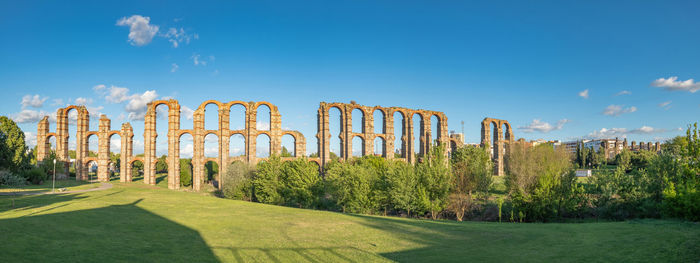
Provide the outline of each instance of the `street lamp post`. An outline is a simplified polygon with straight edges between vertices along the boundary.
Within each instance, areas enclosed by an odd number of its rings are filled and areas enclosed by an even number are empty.
[[[54,159],[53,162],[53,179],[52,188],[52,192],[55,192],[55,185],[56,169],[55,171],[56,167],[56,159]]]

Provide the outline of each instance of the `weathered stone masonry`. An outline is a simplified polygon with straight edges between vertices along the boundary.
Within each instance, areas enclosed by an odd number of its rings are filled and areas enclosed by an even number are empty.
[[[100,116],[98,131],[89,131],[89,113],[84,106],[70,106],[57,110],[56,133],[50,133],[48,115],[39,122],[37,139],[38,145],[37,158],[42,161],[51,150],[49,140],[53,135],[57,142],[57,159],[68,162],[69,119],[68,115],[71,110],[77,110],[76,153],[76,180],[88,180],[88,163],[96,162],[98,167],[97,176],[100,181],[109,181],[110,139],[115,134],[121,137],[121,155],[120,182],[132,182],[132,169],[134,162],[141,161],[144,165],[144,183],[152,185],[156,184],[156,136],[167,136],[168,140],[168,153],[166,159],[168,167],[168,186],[171,190],[180,188],[180,137],[187,133],[193,137],[193,189],[200,190],[204,181],[204,166],[207,161],[217,162],[219,169],[219,188],[223,184],[221,174],[225,173],[229,164],[237,160],[253,164],[264,158],[256,158],[256,142],[258,136],[264,135],[269,137],[271,154],[281,154],[282,135],[291,135],[294,139],[294,157],[282,158],[286,160],[304,156],[306,152],[306,140],[299,131],[281,129],[281,116],[276,106],[267,102],[254,102],[232,101],[225,103],[214,100],[205,101],[193,113],[193,130],[180,129],[180,120],[181,110],[178,101],[172,99],[154,101],[148,104],[144,122],[144,156],[138,157],[133,155],[133,129],[129,123],[123,123],[120,130],[111,130],[111,121],[104,115]],[[399,112],[403,118],[402,127],[395,127],[402,129],[401,159],[413,163],[417,161],[414,152],[418,146],[418,156],[422,156],[430,150],[432,132],[437,132],[437,144],[450,143],[453,149],[458,141],[450,139],[447,133],[447,117],[442,112],[395,107],[365,106],[354,103],[329,103],[321,102],[318,111],[318,131],[316,136],[318,140],[319,157],[307,159],[318,164],[321,169],[330,161],[329,109],[336,108],[341,112],[341,132],[340,136],[341,160],[348,160],[351,156],[353,138],[360,137],[363,141],[362,155],[372,154],[375,138],[382,138],[383,157],[393,159],[394,139],[393,113]],[[230,130],[229,125],[230,109],[236,105],[240,105],[245,108],[245,127],[240,130]],[[168,106],[168,132],[164,135],[156,134],[156,107],[160,105]],[[205,106],[212,104],[218,106],[218,130],[206,130],[204,124]],[[232,135],[241,135],[245,140],[244,156],[229,157],[229,142]],[[204,139],[209,133],[218,137],[218,156],[214,158],[206,158],[204,154]],[[257,130],[257,110],[262,104],[270,109],[270,130]],[[352,127],[352,112],[355,108],[363,112],[362,132],[354,133]],[[90,136],[98,136],[98,158],[88,157],[88,140]],[[384,117],[382,133],[374,133],[374,111],[381,111]],[[413,116],[420,116],[420,134],[413,134]],[[438,117],[438,131],[431,131],[431,116]],[[415,136],[419,137],[420,145],[414,145]],[[66,170],[70,165],[66,162]]]

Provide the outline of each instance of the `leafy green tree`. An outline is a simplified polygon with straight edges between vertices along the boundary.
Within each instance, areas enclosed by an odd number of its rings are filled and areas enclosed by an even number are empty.
[[[368,213],[373,210],[372,203],[370,196],[372,185],[372,172],[366,167],[358,165],[354,165],[349,162],[342,162],[334,165],[329,168],[325,174],[326,186],[326,193],[341,207],[343,212],[360,213]]]
[[[439,213],[445,209],[448,203],[448,198],[450,191],[452,180],[452,174],[448,165],[447,157],[444,153],[445,149],[443,145],[431,147],[430,153],[425,161],[416,165],[416,170],[419,177],[419,191],[424,190],[425,192],[419,196],[423,203],[426,210],[430,211],[432,219],[437,219]]]
[[[281,194],[287,205],[297,206],[301,208],[312,208],[316,203],[323,190],[322,183],[317,166],[309,161],[305,158],[299,158],[292,161],[288,161],[283,164],[281,177],[280,178],[282,183],[281,188]]]
[[[216,162],[212,161],[209,161],[205,163],[205,176],[206,174],[205,180],[208,182],[213,180],[217,177],[219,169],[218,170],[218,165]]]
[[[27,147],[25,143],[25,135],[13,120],[5,116],[0,116],[0,168],[8,169],[12,171],[17,172],[27,167],[29,163],[29,160],[26,155]]]
[[[181,159],[179,160],[180,172],[180,182],[181,186],[183,186],[188,187],[192,185],[193,177],[192,178],[193,171],[192,162],[191,164],[191,159]],[[136,167],[136,165],[133,166]]]
[[[396,209],[406,211],[409,217],[410,217],[412,211],[416,211],[421,207],[418,198],[418,189],[419,179],[412,165],[406,163],[401,161],[396,161],[390,164],[387,174],[388,190],[392,206]]]
[[[239,200],[252,201],[253,191],[252,179],[255,171],[250,165],[240,161],[235,161],[229,165],[225,174],[222,187],[222,192],[224,197]]]
[[[258,202],[269,204],[283,204],[284,200],[280,193],[281,184],[280,179],[282,172],[282,163],[279,156],[273,155],[267,160],[262,161],[257,164],[256,171],[253,181],[254,197]]]
[[[293,154],[290,152],[289,151],[285,146],[282,146],[281,154],[280,157],[293,157]]]
[[[460,147],[453,151],[450,160],[454,175],[453,180],[453,189],[449,199],[449,210],[455,213],[458,221],[462,221],[465,214],[471,206],[473,198],[473,194],[477,193],[485,198],[488,196],[488,191],[493,181],[492,170],[492,164],[490,156],[487,151],[488,147],[468,147]]]
[[[160,173],[163,172],[167,171],[168,167],[167,163],[167,159],[166,155],[163,155],[157,159],[155,167],[156,172]]]

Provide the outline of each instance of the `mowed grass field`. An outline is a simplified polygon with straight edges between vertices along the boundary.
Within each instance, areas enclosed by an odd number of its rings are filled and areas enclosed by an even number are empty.
[[[0,262],[218,262],[380,262],[389,261],[414,262],[698,262],[700,258],[700,225],[696,223],[660,220],[645,220],[621,222],[524,224],[512,223],[436,221],[347,214],[291,208],[216,198],[206,194],[168,190],[158,186],[147,186],[137,182],[125,184],[113,181],[114,187],[104,191],[70,194],[16,197],[16,208],[11,208],[11,197],[0,196]]]

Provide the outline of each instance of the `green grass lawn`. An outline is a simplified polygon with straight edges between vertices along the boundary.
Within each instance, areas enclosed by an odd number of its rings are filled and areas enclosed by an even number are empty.
[[[205,194],[169,190],[136,182],[124,184],[113,181],[114,187],[108,190],[74,194],[16,197],[16,209],[10,209],[10,197],[0,197],[0,262],[76,261],[81,262],[195,262],[238,261],[365,262],[371,261],[456,262],[639,262],[698,262],[700,258],[700,224],[687,222],[652,220],[630,221],[626,222],[526,224],[475,222],[436,221],[358,215],[290,208],[216,198]]]
[[[66,190],[81,190],[93,188],[98,187],[100,183],[93,183],[82,181],[77,181],[73,178],[74,179],[55,180],[55,187],[57,190],[61,188],[66,188]],[[23,192],[46,191],[51,191],[53,181],[49,180],[37,185],[33,185],[31,184],[19,187],[20,188],[9,188],[5,186],[0,186],[0,193],[15,192]]]

